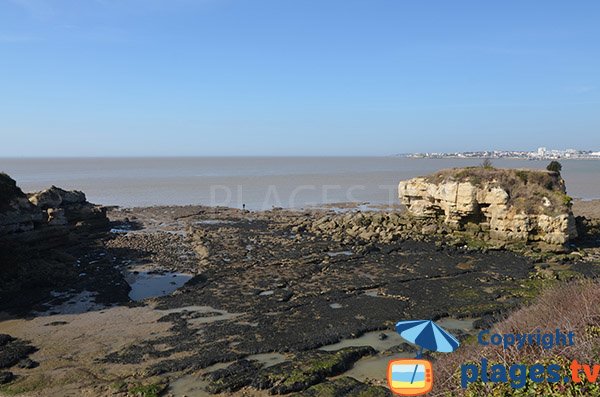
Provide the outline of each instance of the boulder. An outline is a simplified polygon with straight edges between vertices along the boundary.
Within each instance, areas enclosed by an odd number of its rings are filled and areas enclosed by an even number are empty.
[[[86,197],[84,193],[79,191],[67,191],[52,185],[50,188],[42,191],[30,194],[28,198],[31,203],[43,209],[54,208],[76,204],[81,204],[86,203]]]

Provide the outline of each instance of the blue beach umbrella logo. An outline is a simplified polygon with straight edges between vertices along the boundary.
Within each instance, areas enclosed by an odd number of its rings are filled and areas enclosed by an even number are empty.
[[[396,324],[396,330],[403,339],[420,347],[421,348],[416,358],[421,358],[423,350],[426,349],[431,351],[447,353],[452,352],[460,345],[459,341],[451,334],[430,320],[415,320],[411,321],[401,321]]]
[[[433,388],[433,371],[431,362],[421,359],[424,348],[431,351],[448,353],[454,351],[460,344],[458,340],[452,335],[430,320],[415,320],[411,321],[401,321],[396,324],[396,330],[402,338],[420,347],[415,359],[401,359],[389,361],[387,374],[389,387],[394,393],[405,396],[415,396],[428,393]]]

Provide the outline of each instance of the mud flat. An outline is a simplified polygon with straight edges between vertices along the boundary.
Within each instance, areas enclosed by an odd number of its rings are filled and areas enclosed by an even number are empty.
[[[326,390],[349,394],[388,395],[379,372],[389,358],[414,355],[415,350],[392,331],[395,323],[403,319],[435,319],[462,338],[530,299],[545,282],[570,277],[598,275],[595,236],[575,243],[577,255],[562,255],[559,261],[543,261],[504,250],[478,249],[432,239],[397,236],[384,241],[313,234],[305,225],[327,216],[340,214],[339,208],[251,212],[234,209],[187,206],[109,210],[111,231],[95,242],[93,253],[73,252],[73,265],[81,273],[100,274],[109,268],[111,276],[57,290],[24,312],[1,315],[0,333],[28,342],[37,349],[28,356],[40,366],[26,369],[13,365],[0,371],[11,371],[16,378],[0,387],[0,392],[38,396],[61,395],[171,395],[178,396],[287,394],[297,392],[307,396],[322,395]],[[117,283],[124,285],[113,302],[102,291]],[[365,218],[381,216],[380,211],[364,211]],[[366,210],[346,205],[343,212]]]

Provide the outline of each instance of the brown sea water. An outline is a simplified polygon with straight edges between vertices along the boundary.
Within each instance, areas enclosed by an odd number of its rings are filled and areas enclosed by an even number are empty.
[[[398,157],[181,157],[170,158],[0,158],[0,170],[11,175],[25,192],[40,190],[52,185],[84,191],[90,201],[106,205],[133,206],[198,204],[240,207],[245,204],[248,209],[269,209],[273,207],[303,207],[342,202],[363,202],[392,205],[397,203],[396,187],[400,180],[427,174],[445,168],[472,166],[482,163],[480,159],[410,159]],[[576,198],[591,199],[600,198],[600,160],[561,160],[569,194]],[[545,168],[549,161],[535,161],[502,159],[493,161],[494,166],[506,168]]]

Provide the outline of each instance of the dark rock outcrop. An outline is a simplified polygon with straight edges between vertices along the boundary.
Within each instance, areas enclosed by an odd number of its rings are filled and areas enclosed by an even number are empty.
[[[33,230],[36,223],[42,222],[42,215],[41,210],[30,202],[27,197],[17,185],[15,181],[6,174],[0,172],[0,237],[9,234],[29,231]]]
[[[296,354],[293,361],[287,361],[261,369],[261,364],[255,361],[242,359],[237,361],[226,368],[208,373],[205,378],[208,382],[207,390],[212,393],[235,392],[246,386],[250,385],[260,390],[269,390],[269,394],[285,394],[305,390],[311,386],[323,381],[328,377],[335,376],[350,369],[355,362],[363,357],[375,354],[375,350],[367,346],[345,348],[334,352],[320,351],[310,351]]]
[[[334,352],[312,351],[298,354],[293,362],[286,362],[272,366],[260,371],[254,381],[253,386],[259,389],[269,389],[270,394],[285,394],[304,390],[311,386],[321,382],[329,377],[338,375],[350,369],[355,362],[363,357],[375,354],[375,350],[368,346],[361,346],[357,347],[348,347]]]
[[[36,348],[21,340],[17,339],[5,334],[0,334],[0,369],[9,368],[17,364],[21,361],[27,359],[30,354],[36,351]]]
[[[41,192],[26,195],[8,175],[0,172],[0,309],[8,309],[36,301],[53,289],[73,285],[78,279],[79,272],[74,265],[79,252],[84,252],[96,240],[108,231],[109,221],[106,215],[106,208],[88,202],[83,192],[63,190],[54,186]]]
[[[235,362],[228,367],[223,369],[208,373],[205,378],[208,382],[207,389],[209,392],[214,394],[228,392],[230,393],[235,392],[246,386],[250,385],[256,377],[260,369],[261,365],[255,361],[250,361],[243,359]]]
[[[11,382],[15,377],[13,373],[8,371],[0,371],[0,384],[5,384]]]

